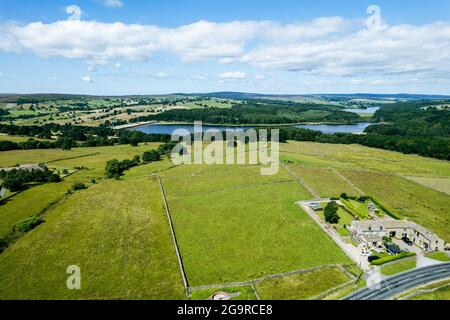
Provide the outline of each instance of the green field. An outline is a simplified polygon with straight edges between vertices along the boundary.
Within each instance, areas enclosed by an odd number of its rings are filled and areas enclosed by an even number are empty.
[[[440,261],[445,262],[449,262],[450,260],[450,256],[445,252],[432,252],[434,253],[427,254],[426,257]]]
[[[450,285],[446,285],[448,286],[439,289],[431,293],[428,293],[420,294],[412,298],[411,300],[450,300]]]
[[[290,181],[268,183],[265,178],[254,174],[253,179],[244,179],[238,174],[233,174],[231,170],[225,175],[220,175],[213,168],[210,174],[203,173],[200,179],[190,179],[184,190],[196,190],[202,186],[207,185],[211,188],[200,193],[184,196],[174,196],[184,192],[179,186],[181,182],[169,176],[163,179],[169,200],[169,204],[190,284],[194,286],[250,280],[261,276],[334,263],[348,263],[347,258],[337,248],[331,240],[325,236],[310,218],[295,205],[296,201],[312,197],[299,183]],[[239,187],[223,190],[223,185],[231,185],[236,182]],[[216,176],[221,183],[205,184],[205,181],[214,181]],[[321,247],[320,251],[311,250],[311,246]],[[245,170],[255,170],[249,167]],[[239,174],[242,169],[236,169]],[[260,179],[260,185],[255,183]],[[246,188],[245,181],[249,184]]]
[[[305,300],[313,298],[316,296],[329,290],[344,284],[351,280],[346,274],[342,272],[340,268],[334,267],[330,267],[313,271],[292,275],[285,277],[266,280],[257,284],[256,287],[262,299],[267,300]]]
[[[409,259],[407,260],[402,260],[398,262],[393,263],[383,267],[382,266],[380,270],[382,274],[389,276],[402,272],[412,269],[416,267],[416,259]]]
[[[0,168],[21,164],[50,162],[49,166],[64,169],[84,168],[60,183],[36,186],[16,195],[0,206],[0,236],[10,233],[16,223],[35,214],[44,213],[45,223],[21,237],[0,255],[0,298],[57,299],[174,299],[185,298],[183,286],[158,184],[150,175],[157,172],[162,178],[189,286],[218,285],[223,289],[193,290],[191,299],[205,299],[216,291],[241,292],[239,299],[256,299],[251,286],[235,287],[230,282],[247,281],[270,275],[332,264],[352,264],[347,257],[307,214],[294,203],[300,200],[311,200],[314,196],[282,166],[276,176],[260,176],[259,165],[174,165],[168,160],[142,165],[129,170],[119,181],[106,179],[104,173],[106,161],[113,159],[129,159],[158,146],[150,143],[132,147],[128,145],[92,148],[77,148],[70,151],[54,150],[24,150],[0,152]],[[359,189],[366,195],[373,196],[394,213],[422,224],[449,240],[448,195],[433,188],[407,179],[403,176],[436,179],[450,179],[450,163],[441,161],[352,145],[334,145],[299,142],[281,144],[281,157],[293,172],[320,196],[333,197],[345,192],[350,195],[360,195]],[[350,280],[339,268],[328,268],[321,272],[301,274],[259,282],[256,288],[263,299],[309,299]],[[79,264],[83,274],[82,289],[79,293],[65,289],[66,267],[70,264]],[[71,195],[65,194],[75,181],[85,182],[90,188]],[[352,217],[341,209],[342,218],[337,228],[340,233],[343,225],[351,223]],[[350,292],[353,288],[347,287],[326,298],[337,298]]]
[[[49,212],[45,218],[46,222],[25,236],[13,246],[0,255],[0,299],[182,299],[184,295],[181,278],[158,184],[155,179],[141,178],[127,181],[106,181],[77,193]],[[81,268],[82,282],[82,289],[71,291],[66,288],[66,268],[70,265],[77,265]]]
[[[345,181],[340,177],[332,170],[328,168],[322,167],[304,167],[296,165],[291,165],[290,168],[297,176],[302,178],[305,182],[308,185],[318,192],[319,195],[324,198],[336,197],[343,193],[347,193],[349,195],[356,195],[359,193],[353,188]]]

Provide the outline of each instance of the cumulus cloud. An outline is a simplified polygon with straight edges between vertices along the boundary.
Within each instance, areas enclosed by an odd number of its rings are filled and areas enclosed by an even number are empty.
[[[219,81],[224,81],[222,82],[229,81],[242,81],[246,79],[247,79],[247,75],[243,72],[239,71],[233,71],[229,72],[226,72],[218,74],[218,77]]]
[[[94,82],[92,78],[89,76],[84,76],[80,78],[82,79],[81,80],[84,82],[88,83],[92,83]]]
[[[340,17],[324,17],[309,21],[290,24],[281,24],[269,21],[235,21],[220,23],[201,21],[174,28],[165,28],[153,25],[114,23],[106,23],[73,19],[51,23],[36,22],[27,24],[8,23],[0,25],[0,51],[13,52],[30,52],[43,57],[59,56],[90,61],[94,70],[96,65],[112,63],[116,60],[146,60],[157,54],[168,54],[177,56],[182,62],[205,61],[214,61],[224,64],[244,64],[266,70],[282,70],[314,75],[346,77],[356,78],[365,75],[387,75],[396,77],[414,74],[419,77],[444,77],[450,75],[450,22],[439,22],[423,25],[382,25],[378,28],[369,29],[362,21],[347,20]],[[243,80],[242,74],[238,72],[227,72],[217,76],[221,80]],[[81,9],[72,8],[71,13],[76,18],[82,15]]]
[[[117,8],[123,7],[123,2],[120,0],[94,0],[97,2],[101,4],[106,7]]]

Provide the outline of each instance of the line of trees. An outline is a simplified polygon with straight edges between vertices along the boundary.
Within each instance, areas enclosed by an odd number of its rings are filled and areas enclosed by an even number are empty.
[[[24,170],[22,169],[13,169],[8,171],[2,170],[0,172],[0,177],[3,181],[3,187],[13,192],[22,190],[29,184],[34,182],[38,182],[42,183],[47,182],[60,182],[61,180],[60,176],[47,168],[43,168],[41,169]]]
[[[160,161],[163,156],[167,156],[172,150],[175,145],[172,141],[168,143],[164,143],[159,146],[157,150],[150,150],[143,153],[142,157],[138,155],[134,156],[133,159],[127,159],[120,161],[116,159],[111,160],[107,162],[105,169],[106,176],[109,178],[119,179],[127,169],[143,164]]]
[[[407,154],[415,154],[423,156],[446,160],[450,160],[450,139],[443,137],[404,136],[398,135],[388,135],[368,132],[370,133],[363,135],[358,135],[347,133],[324,134],[319,131],[315,131],[307,129],[299,128],[285,127],[280,129],[280,142],[284,142],[288,140],[301,141],[308,141],[321,143],[342,144],[358,144],[371,147],[401,152]]]

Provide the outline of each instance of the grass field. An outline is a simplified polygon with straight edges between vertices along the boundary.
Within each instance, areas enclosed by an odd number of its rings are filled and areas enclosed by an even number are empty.
[[[324,235],[313,221],[295,205],[296,201],[312,197],[297,182],[284,182],[271,184],[253,185],[236,189],[179,197],[169,202],[180,247],[190,284],[194,286],[248,280],[267,275],[333,263],[349,263],[348,259],[340,252],[332,241]],[[164,182],[168,190],[175,190],[170,186],[173,180],[165,178]],[[196,179],[189,188],[195,189]],[[229,175],[229,179],[236,179],[236,176]],[[312,250],[311,247],[317,247],[321,250]],[[174,194],[168,193],[169,199]],[[212,174],[210,179],[216,176]]]
[[[450,285],[446,285],[448,286],[439,289],[431,293],[428,293],[420,294],[412,298],[411,300],[450,300]]]
[[[416,259],[408,259],[410,260],[406,260],[393,263],[383,267],[380,270],[381,273],[385,275],[389,276],[402,272],[412,269],[416,267]]]
[[[82,166],[86,168],[58,184],[45,184],[22,192],[0,207],[0,235],[8,233],[18,221],[47,209],[44,224],[26,234],[0,255],[0,298],[90,299],[105,298],[130,299],[152,299],[185,298],[182,283],[158,185],[149,176],[156,171],[162,178],[188,280],[191,286],[222,284],[224,289],[194,291],[192,299],[204,299],[216,291],[227,289],[231,292],[241,291],[240,299],[256,299],[251,287],[227,287],[227,282],[246,281],[268,275],[331,264],[350,264],[348,258],[294,202],[314,198],[282,165],[278,175],[261,177],[258,166],[194,165],[175,166],[168,160],[142,165],[127,171],[120,181],[105,179],[104,170],[107,161],[115,158],[122,160],[155,148],[158,144],[138,145],[74,149],[70,151],[54,150],[27,150],[0,152],[0,167],[29,163],[50,162],[51,166],[72,170]],[[356,194],[355,187],[374,197],[395,213],[420,223],[436,232],[446,240],[450,241],[448,207],[450,197],[430,186],[407,179],[402,176],[436,179],[450,179],[450,166],[448,162],[357,146],[292,142],[281,145],[281,159],[291,161],[288,166],[313,189],[323,197],[337,196],[341,193]],[[346,275],[332,268],[321,274],[289,277],[260,283],[263,298],[308,299],[349,280]],[[66,267],[70,264],[80,264],[83,276],[81,292],[72,292],[65,289]],[[89,189],[64,197],[74,180],[88,183]],[[327,298],[337,298],[350,292],[352,288],[345,288]],[[345,216],[340,223],[345,225],[351,217]],[[91,179],[97,180],[97,185],[90,184]],[[344,179],[332,169],[343,175]]]
[[[184,295],[180,274],[158,184],[155,179],[142,178],[126,181],[106,181],[75,194],[47,214],[45,223],[26,235],[12,247],[6,250],[0,257],[0,299],[7,299],[182,299]],[[66,268],[70,265],[77,265],[81,268],[82,282],[82,289],[71,291],[66,288]]]
[[[41,213],[52,204],[63,198],[65,194],[70,188],[73,183],[77,180],[77,176],[75,175],[70,178],[59,183],[52,183],[36,186],[17,194],[13,197],[0,203],[0,237],[4,236],[10,233],[15,225],[20,221],[31,216]]]
[[[437,178],[417,177],[406,176],[404,177],[425,186],[450,195],[450,178]]]
[[[343,193],[347,193],[349,195],[356,195],[359,193],[340,177],[332,170],[328,168],[322,167],[304,167],[296,165],[291,165],[290,168],[296,175],[300,177],[304,180],[306,184],[313,188],[321,197],[326,198],[334,197],[338,196]]]
[[[28,141],[31,137],[19,136],[15,136],[0,134],[0,141],[10,141],[18,143],[20,142],[24,142]],[[41,141],[45,141],[47,139],[42,139],[34,138],[33,136],[33,139]]]
[[[215,292],[222,291],[231,294],[239,293],[239,295],[235,297],[231,298],[231,300],[258,300],[253,289],[251,286],[241,286],[239,287],[226,287],[218,289],[209,289],[193,290],[191,296],[191,300],[203,300],[207,299],[212,296]]]
[[[434,253],[427,254],[426,257],[440,261],[445,262],[449,262],[450,260],[450,256],[445,252],[432,252]]]
[[[336,267],[331,267],[293,275],[285,277],[266,280],[256,284],[258,292],[263,300],[305,300],[313,298],[318,295],[343,284],[351,280],[342,270]]]

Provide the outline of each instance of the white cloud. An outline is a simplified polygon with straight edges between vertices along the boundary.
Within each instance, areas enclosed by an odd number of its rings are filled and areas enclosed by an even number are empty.
[[[49,76],[48,78],[47,76],[47,80],[52,81],[59,81],[59,78],[53,76]]]
[[[123,7],[123,2],[120,0],[94,0],[97,2],[101,4],[106,7],[117,8]]]
[[[201,73],[199,74],[195,74],[193,77],[194,80],[201,81],[205,81],[209,79],[209,74],[207,73]]]
[[[247,79],[247,75],[243,72],[239,71],[233,71],[229,72],[226,72],[218,74],[218,77],[219,81],[224,81],[222,82],[229,81],[242,81],[246,79]]]
[[[362,21],[347,20],[340,17],[326,17],[292,24],[281,24],[269,21],[236,21],[221,23],[201,21],[175,28],[164,28],[153,25],[95,22],[76,19],[51,23],[36,22],[22,25],[10,23],[0,25],[0,51],[13,52],[30,52],[43,57],[60,56],[73,59],[83,59],[90,62],[87,68],[94,72],[96,65],[112,65],[114,60],[146,60],[157,54],[177,55],[182,62],[190,62],[207,60],[236,65],[243,64],[267,70],[282,70],[314,75],[344,77],[357,79],[370,74],[376,77],[403,77],[408,74],[423,79],[442,79],[450,76],[450,22],[439,22],[419,26],[411,25],[384,25],[375,29],[367,29]],[[242,80],[247,77],[241,72],[226,72],[218,76],[220,81]],[[82,15],[81,9],[72,8],[70,12],[76,18]]]
[[[92,83],[94,82],[92,78],[89,76],[85,76],[81,77],[81,79],[83,82]]]

